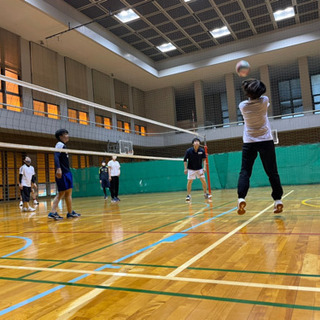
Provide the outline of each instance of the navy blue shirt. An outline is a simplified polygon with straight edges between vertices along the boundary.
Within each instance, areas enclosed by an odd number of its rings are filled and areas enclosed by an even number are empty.
[[[100,166],[99,172],[99,176],[100,180],[105,180],[109,181],[108,167],[106,166],[102,166],[101,168]]]
[[[70,172],[69,162],[69,158],[67,153],[63,152],[55,152],[54,155],[55,169],[61,168],[63,174]],[[55,148],[57,148],[66,149],[66,145],[62,142],[60,141],[56,144]]]
[[[191,170],[198,170],[202,169],[203,159],[207,158],[206,157],[205,151],[203,148],[199,147],[197,151],[195,151],[194,147],[192,147],[188,149],[187,150],[184,157],[184,161],[188,161],[188,163],[187,168]]]

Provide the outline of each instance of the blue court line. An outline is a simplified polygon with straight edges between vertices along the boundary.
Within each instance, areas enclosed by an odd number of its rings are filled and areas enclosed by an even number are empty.
[[[150,245],[136,251],[117,260],[113,261],[115,263],[119,262],[145,251],[159,244],[164,243],[174,242],[188,235],[187,234],[181,233],[177,233],[154,243]],[[60,285],[54,288],[53,288],[17,304],[7,308],[0,311],[0,316],[15,310],[25,305],[35,301],[49,294],[59,290],[65,287],[65,285]],[[182,232],[193,229],[199,226],[209,222],[217,218],[234,211],[237,207],[231,209],[216,216],[194,226],[190,228],[183,230]],[[100,271],[107,268],[120,268],[120,266],[112,266],[110,263],[100,267],[93,271]],[[74,283],[86,277],[90,276],[90,274],[84,274],[67,282]]]
[[[236,209],[238,208],[236,207],[233,208],[216,216],[207,220],[196,225],[182,231],[182,232],[186,232],[195,228],[199,226],[207,223],[217,218],[227,214],[235,210]]]
[[[6,255],[2,256],[2,258],[8,257],[17,253],[27,248],[31,245],[33,241],[30,239],[26,237],[14,236],[6,236],[4,237],[13,238],[17,238],[21,239],[26,240],[26,245],[21,248],[17,250]]]

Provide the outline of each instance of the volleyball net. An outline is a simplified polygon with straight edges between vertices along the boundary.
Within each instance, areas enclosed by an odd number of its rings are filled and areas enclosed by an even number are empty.
[[[1,82],[0,99],[0,200],[18,199],[20,193],[18,186],[19,168],[22,164],[23,157],[27,155],[31,158],[37,176],[40,196],[52,196],[56,194],[54,159],[54,151],[68,152],[74,178],[74,196],[96,196],[101,194],[99,179],[99,168],[103,160],[107,162],[116,154],[121,165],[121,193],[132,193],[186,191],[186,177],[183,171],[183,157],[193,138],[198,137],[208,153],[207,180],[211,189],[235,188],[241,163],[241,154],[243,123],[241,119],[237,122],[229,122],[202,127],[196,127],[189,122],[181,128],[174,124],[175,114],[168,114],[168,108],[153,110],[142,97],[134,96],[130,104],[124,105],[117,103],[111,107],[93,101],[100,101],[95,94],[91,100],[69,95],[15,79],[15,73],[0,77]],[[320,183],[319,158],[316,152],[317,145],[292,146],[290,150],[284,146],[292,145],[288,138],[299,135],[299,139],[306,135],[306,143],[313,143],[310,131],[300,130],[286,135],[278,131],[277,127],[281,128],[281,120],[272,124],[275,143],[279,143],[277,149],[278,165],[283,184]],[[62,128],[68,129],[71,138],[65,150],[55,150],[56,140],[54,136],[55,131]],[[260,162],[257,160],[251,183],[252,187],[269,185]],[[317,121],[318,114],[311,117],[305,117],[304,121]],[[193,190],[201,189],[201,185],[199,181],[193,183]],[[160,119],[168,119],[167,123],[156,121]],[[153,120],[146,116],[156,114]],[[183,111],[179,106],[180,116]]]
[[[74,193],[85,196],[97,195],[100,191],[98,169],[102,161],[108,161],[116,154],[126,173],[125,164],[131,164],[125,175],[131,182],[127,184],[130,188],[124,192],[152,192],[163,191],[162,186],[166,186],[167,191],[177,190],[175,181],[177,173],[183,174],[183,157],[193,138],[198,137],[204,144],[204,138],[198,131],[180,128],[172,124],[160,122],[156,120],[133,114],[133,106],[107,106],[88,100],[66,94],[15,79],[13,73],[9,76],[0,76],[1,83],[0,100],[0,129],[2,133],[0,140],[0,162],[1,166],[0,187],[0,199],[7,200],[19,197],[18,182],[19,167],[23,164],[23,159],[27,154],[31,159],[37,175],[40,196],[50,196],[56,193],[55,185],[54,152],[67,152],[73,172],[75,184]],[[62,128],[68,130],[70,138],[66,149],[55,149],[56,139],[54,135],[56,131]],[[145,101],[135,101],[142,106]]]

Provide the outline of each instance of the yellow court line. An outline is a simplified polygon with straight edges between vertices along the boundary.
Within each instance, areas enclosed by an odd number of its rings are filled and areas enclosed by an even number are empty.
[[[177,281],[186,282],[222,285],[235,286],[242,286],[247,287],[268,289],[283,290],[299,291],[312,292],[320,292],[320,288],[315,287],[299,286],[283,285],[260,283],[243,282],[220,280],[207,279],[195,278],[191,278],[171,276],[149,275],[145,274],[125,273],[121,272],[117,273],[104,271],[93,271],[73,269],[48,268],[32,267],[14,266],[0,265],[0,269],[30,270],[35,271],[56,272],[84,274],[104,275],[119,278],[127,277],[130,278],[138,278],[156,280]]]
[[[180,273],[191,265],[198,260],[208,253],[213,249],[218,246],[236,233],[255,219],[274,206],[274,204],[271,204],[271,205],[264,209],[254,216],[239,226],[211,245],[186,262],[182,265],[172,272],[168,274],[168,276],[173,277]],[[283,195],[283,199],[292,193],[295,190],[292,190],[284,196]]]
[[[316,205],[308,204],[307,201],[311,200],[316,199],[320,200],[319,198],[308,198],[310,199],[306,199],[301,202],[303,204],[307,206],[318,208],[320,208],[320,205]]]

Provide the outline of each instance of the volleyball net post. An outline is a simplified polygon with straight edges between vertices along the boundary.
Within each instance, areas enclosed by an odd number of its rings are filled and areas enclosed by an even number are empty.
[[[206,158],[206,168],[208,184],[208,191],[210,195],[211,193],[211,185],[210,176],[209,167],[208,154],[208,150],[206,140],[206,136],[204,136],[204,147]]]

